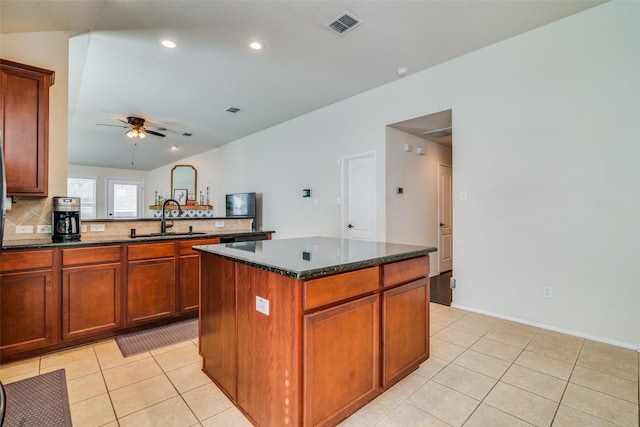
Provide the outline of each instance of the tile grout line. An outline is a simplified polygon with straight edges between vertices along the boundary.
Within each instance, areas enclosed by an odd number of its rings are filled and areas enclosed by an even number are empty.
[[[165,376],[171,385],[178,394],[181,400],[185,404],[189,411],[194,417],[199,425],[203,424],[202,423],[198,416],[195,413],[191,407],[188,403],[184,398],[182,394],[177,388],[176,386],[171,380],[162,366],[157,360],[155,355],[151,354],[151,356],[158,365],[162,371],[164,376]],[[189,342],[193,342],[190,339]],[[162,354],[164,353],[159,353]],[[178,369],[180,368],[175,368]]]
[[[525,350],[526,346],[520,349],[520,351],[518,354],[510,364],[509,366],[497,380],[495,383],[485,395],[480,403],[463,423],[463,425],[468,421],[482,404],[484,404],[497,410],[501,412],[511,416],[524,422],[529,422],[521,418],[493,406],[485,402],[485,400],[489,395],[501,381],[505,374],[514,366],[515,362]],[[482,335],[480,338],[484,338],[492,340],[486,336],[488,334],[500,325],[504,320],[500,320],[498,323]],[[536,333],[536,336],[539,332],[539,329]],[[494,357],[495,356],[487,355],[486,356]],[[530,343],[533,338],[528,342]],[[498,358],[496,358],[496,359],[503,360]],[[506,344],[505,342],[501,344]],[[466,349],[469,350],[470,348]]]
[[[100,374],[106,391],[107,396],[109,400],[115,421],[119,427],[120,424],[113,402],[106,379],[104,376],[104,371],[96,350],[95,347],[96,344],[93,344],[92,347],[100,370]],[[103,425],[110,424],[108,423]]]

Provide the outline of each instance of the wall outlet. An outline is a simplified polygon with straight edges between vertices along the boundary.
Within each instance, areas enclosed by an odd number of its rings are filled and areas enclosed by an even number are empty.
[[[93,232],[104,232],[105,230],[105,225],[103,224],[91,224],[90,227],[90,231]]]
[[[269,300],[263,298],[258,296],[256,296],[256,309],[257,311],[266,315],[269,316]]]
[[[455,289],[456,287],[456,279],[453,277],[451,277],[450,280],[450,289]]]
[[[51,234],[52,230],[51,225],[38,225],[37,228],[37,233],[46,233]]]
[[[33,226],[16,226],[16,234],[29,234],[33,233]]]
[[[224,221],[215,221],[215,227],[220,228],[220,227],[224,227]]]
[[[543,290],[543,296],[546,298],[552,298],[552,287],[544,287]]]

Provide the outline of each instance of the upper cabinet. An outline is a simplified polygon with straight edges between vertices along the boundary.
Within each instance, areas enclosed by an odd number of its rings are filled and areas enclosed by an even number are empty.
[[[7,195],[22,196],[48,196],[48,143],[49,121],[49,88],[54,82],[55,75],[53,71],[0,59],[0,125],[4,146],[7,186]]]

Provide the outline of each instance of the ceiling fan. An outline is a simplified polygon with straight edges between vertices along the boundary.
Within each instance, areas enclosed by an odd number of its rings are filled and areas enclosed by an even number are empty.
[[[145,119],[137,117],[129,116],[126,121],[119,119],[118,120],[126,124],[126,126],[106,124],[102,124],[98,123],[98,125],[124,127],[129,129],[124,133],[128,137],[134,139],[138,138],[141,139],[145,138],[147,134],[153,135],[161,137],[167,136],[163,134],[145,127]],[[165,128],[158,128],[158,130],[165,131]]]

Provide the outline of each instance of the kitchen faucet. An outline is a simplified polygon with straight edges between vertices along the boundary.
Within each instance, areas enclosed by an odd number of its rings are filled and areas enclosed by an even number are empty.
[[[171,220],[171,224],[169,225],[166,224],[165,212],[165,208],[168,203],[171,202],[175,203],[178,207],[179,215],[183,215],[183,211],[180,206],[179,202],[174,199],[166,199],[163,204],[162,206],[161,215],[161,233],[166,233],[166,229],[169,228],[173,227],[173,220]]]

